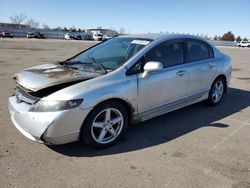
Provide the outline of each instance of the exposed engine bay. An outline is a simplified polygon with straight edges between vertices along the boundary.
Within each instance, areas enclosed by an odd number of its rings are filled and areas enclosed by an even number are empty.
[[[23,71],[14,75],[13,79],[17,82],[16,93],[17,99],[29,103],[33,103],[40,99],[69,86],[76,84],[80,82],[94,78],[103,74],[102,70],[97,65],[88,63],[74,62],[62,62],[58,63],[52,64],[47,64],[30,68]]]

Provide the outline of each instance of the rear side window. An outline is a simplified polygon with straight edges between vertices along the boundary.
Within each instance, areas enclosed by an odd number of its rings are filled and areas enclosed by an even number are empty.
[[[186,62],[190,62],[195,61],[207,59],[213,57],[213,53],[211,47],[205,43],[200,41],[195,41],[196,40],[192,41],[188,41],[186,42],[185,59]]]
[[[155,48],[147,54],[146,54],[145,58],[145,62],[153,61],[157,61],[162,63],[164,68],[176,65],[183,63],[183,43],[175,43],[171,44],[163,43]]]

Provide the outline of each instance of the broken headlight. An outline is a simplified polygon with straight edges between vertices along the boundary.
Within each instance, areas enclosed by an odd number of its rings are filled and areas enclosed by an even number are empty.
[[[29,110],[31,112],[50,112],[61,111],[70,109],[78,107],[83,101],[83,99],[77,99],[73,100],[41,100],[34,104],[32,106]]]

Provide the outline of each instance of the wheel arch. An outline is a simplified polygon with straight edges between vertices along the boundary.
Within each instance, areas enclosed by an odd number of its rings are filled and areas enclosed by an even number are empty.
[[[131,104],[127,101],[123,99],[119,98],[115,98],[117,97],[113,98],[109,98],[101,101],[94,105],[92,110],[89,112],[87,116],[84,120],[82,124],[82,126],[84,125],[87,119],[91,113],[93,109],[102,104],[106,103],[110,101],[116,102],[124,106],[128,114],[129,124],[135,121],[133,119],[133,114],[135,111],[135,110]]]
[[[79,140],[82,140],[87,144],[94,147],[100,148],[107,147],[114,144],[120,139],[123,137],[130,122],[132,110],[130,106],[129,107],[129,103],[122,99],[118,98],[110,98],[100,102],[93,106],[92,110],[88,113],[87,117],[83,120],[79,135]],[[90,128],[89,123],[91,122],[89,118],[94,118],[93,117],[93,116],[91,117],[91,115],[94,109],[98,108],[99,105],[106,105],[104,104],[112,101],[114,105],[116,103],[123,106],[127,112],[128,123],[127,120],[125,125],[124,123],[124,127],[126,128],[123,128],[121,133],[118,136],[118,140],[116,139],[112,141],[105,146],[106,145],[100,145],[100,143],[95,143],[97,142],[93,140],[92,136],[89,135]],[[101,108],[103,108],[102,106]]]
[[[119,103],[124,106],[128,114],[129,119],[129,123],[131,123],[132,119],[132,115],[135,110],[131,104],[127,101],[123,100],[125,99],[117,98],[110,98],[108,99],[107,99],[103,101],[100,102],[94,106],[94,108],[99,105],[105,103],[109,102],[110,101],[116,102]]]

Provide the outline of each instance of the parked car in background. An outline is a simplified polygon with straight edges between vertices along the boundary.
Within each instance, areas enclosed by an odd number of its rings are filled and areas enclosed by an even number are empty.
[[[78,40],[82,40],[82,36],[78,34],[78,35],[73,36],[73,39]]]
[[[237,46],[240,47],[250,47],[250,42],[246,41],[241,41],[237,43]]]
[[[26,69],[14,75],[16,85],[15,94],[9,98],[9,108],[12,122],[23,135],[32,140],[50,144],[62,144],[72,142],[81,139],[87,144],[94,147],[108,147],[119,141],[125,134],[129,124],[144,121],[169,112],[204,100],[211,106],[218,105],[226,92],[231,76],[231,58],[203,39],[188,35],[144,34],[146,35],[127,35],[111,39],[106,42],[98,44],[60,63],[42,65]]]
[[[1,38],[13,38],[13,34],[9,31],[7,30],[5,30],[1,32],[0,35]]]
[[[82,36],[80,34],[74,35],[70,33],[66,33],[64,36],[64,39],[67,40],[82,40]]]
[[[86,34],[83,36],[83,40],[92,40],[93,39],[92,35],[88,34]]]
[[[64,36],[65,41],[66,40],[68,40],[72,39],[72,35],[70,33],[66,33]]]
[[[41,39],[45,39],[45,37],[41,32],[37,32],[33,33],[34,32],[28,32],[26,36],[26,38],[34,38]]]
[[[99,33],[93,33],[93,39],[96,41],[102,41],[103,37],[103,34]]]
[[[103,35],[103,36],[102,40],[105,41],[106,41],[113,38],[112,36],[107,35]]]
[[[33,32],[29,32],[26,34],[26,38],[34,38],[35,34]]]

